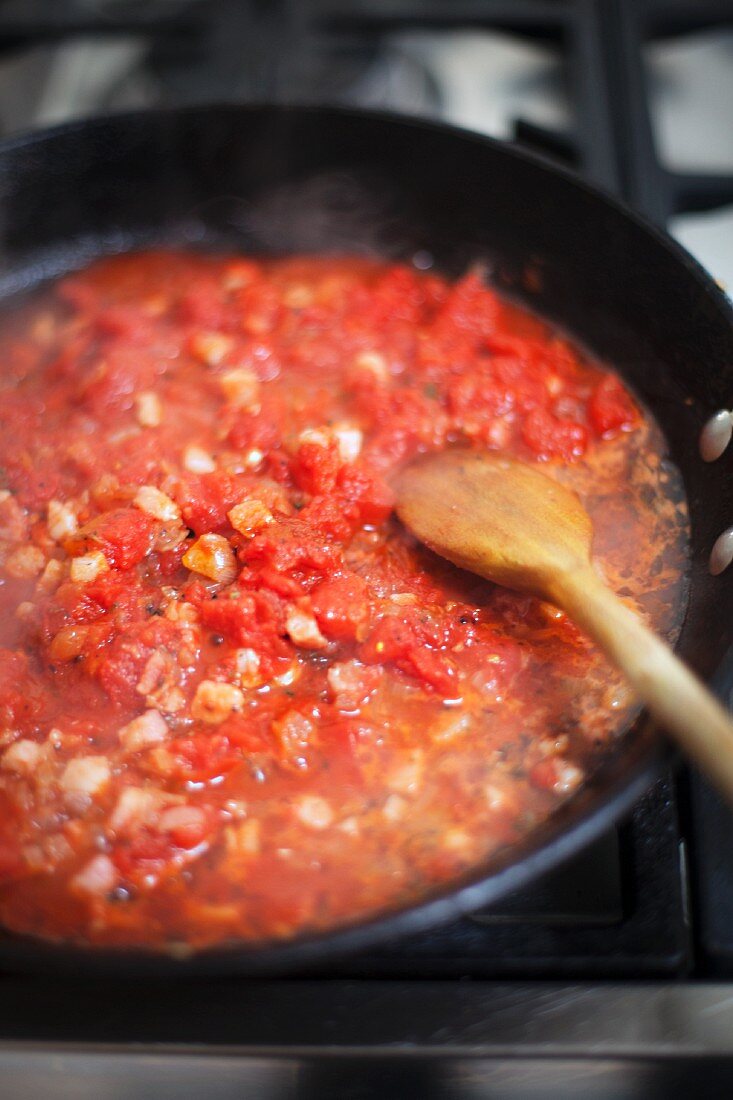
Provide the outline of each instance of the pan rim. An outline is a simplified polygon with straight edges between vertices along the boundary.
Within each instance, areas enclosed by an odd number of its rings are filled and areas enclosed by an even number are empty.
[[[714,278],[694,256],[664,229],[599,183],[586,180],[580,173],[556,161],[542,152],[524,148],[511,142],[451,123],[422,118],[384,109],[368,108],[363,109],[313,102],[296,103],[255,100],[244,102],[222,99],[215,101],[178,107],[162,107],[112,111],[71,120],[34,131],[22,132],[0,140],[0,156],[53,139],[114,123],[145,123],[146,119],[228,112],[253,115],[265,113],[287,116],[300,114],[329,115],[388,123],[396,127],[448,135],[481,146],[488,146],[502,154],[537,167],[551,175],[560,178],[609,206],[654,238],[656,242],[683,264],[709,295],[728,315],[729,322],[733,325],[733,302]]]
[[[627,813],[660,772],[677,755],[656,732],[638,745],[637,756],[627,773],[608,782],[608,788],[565,828],[557,815],[543,825],[551,831],[522,849],[493,871],[482,865],[430,892],[422,901],[408,902],[348,926],[282,941],[255,943],[231,943],[202,949],[180,958],[157,949],[84,947],[4,933],[0,943],[0,967],[7,963],[28,970],[90,970],[100,973],[180,975],[232,971],[264,976],[313,965],[326,954],[335,957],[443,924],[525,885],[542,871],[549,871],[586,846]],[[0,157],[70,135],[118,123],[147,125],[152,119],[226,113],[245,115],[269,114],[282,116],[315,115],[372,120],[392,127],[440,134],[485,147],[558,177],[616,211],[682,264],[702,292],[710,298],[733,331],[733,305],[704,267],[665,231],[607,191],[543,155],[455,125],[416,118],[381,110],[363,110],[325,105],[225,101],[207,104],[116,112],[67,122],[53,127],[12,137],[0,142]],[[733,645],[712,674],[720,692],[728,693],[733,685]],[[629,734],[643,722],[643,714],[619,742],[621,750]]]

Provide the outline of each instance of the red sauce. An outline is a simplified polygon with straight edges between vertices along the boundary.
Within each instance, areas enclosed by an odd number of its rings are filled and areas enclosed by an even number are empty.
[[[60,281],[1,326],[0,431],[0,921],[15,931],[85,943],[163,947],[272,939],[341,925],[413,900],[523,838],[581,786],[633,709],[619,679],[575,627],[553,608],[460,573],[413,543],[392,516],[389,470],[415,453],[458,443],[498,449],[538,463],[577,488],[596,521],[596,553],[614,587],[671,634],[680,606],[686,511],[656,427],[619,380],[539,320],[500,299],[473,273],[454,284],[409,268],[353,259],[267,261],[160,252],[107,259]]]

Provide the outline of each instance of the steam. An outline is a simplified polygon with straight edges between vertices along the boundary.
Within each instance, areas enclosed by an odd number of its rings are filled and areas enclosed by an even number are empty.
[[[255,250],[278,253],[295,252],[336,252],[391,258],[409,251],[410,243],[404,219],[399,216],[383,180],[366,181],[344,171],[334,171],[287,183],[267,190],[250,205],[240,211],[236,221],[238,229],[244,233]]]

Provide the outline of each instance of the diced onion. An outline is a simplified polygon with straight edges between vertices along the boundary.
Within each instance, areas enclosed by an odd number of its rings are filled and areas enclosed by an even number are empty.
[[[159,744],[167,740],[169,736],[169,728],[161,714],[156,709],[150,709],[124,726],[117,732],[121,743],[128,751],[133,752],[139,751],[153,745]]]
[[[436,742],[448,742],[469,732],[474,722],[470,714],[449,714],[438,717],[436,722],[431,726],[430,735]]]
[[[206,473],[213,472],[216,468],[216,464],[209,452],[200,447],[193,445],[189,445],[183,453],[183,465],[189,471],[195,473]]]
[[[314,616],[295,607],[289,607],[286,617],[286,630],[292,641],[297,645],[303,648],[314,649],[321,649],[327,646],[327,640],[321,632]]]
[[[4,770],[10,771],[23,775],[32,775],[43,758],[44,752],[43,746],[33,741],[26,739],[18,740],[8,748],[3,755],[0,764]]]
[[[273,522],[274,518],[271,511],[260,501],[255,498],[241,502],[229,511],[228,518],[233,528],[245,536],[252,536],[259,529]]]
[[[225,537],[214,533],[206,533],[196,540],[183,556],[182,560],[185,567],[215,581],[225,584],[231,583],[237,575],[237,562],[231,546]]]
[[[117,881],[118,874],[115,865],[109,857],[102,853],[93,857],[72,879],[70,884],[76,892],[97,896],[107,895],[114,887]]]
[[[221,375],[220,382],[221,388],[228,402],[237,407],[252,409],[257,406],[260,392],[260,383],[255,373],[246,368],[238,368]]]
[[[391,602],[401,606],[411,606],[417,604],[418,600],[416,595],[413,593],[404,592],[400,593],[394,593],[389,597]]]
[[[333,823],[334,813],[329,803],[321,797],[313,795],[307,795],[301,797],[295,806],[295,814],[301,822],[308,827],[317,830],[325,829]]]
[[[313,444],[327,449],[331,440],[331,435],[327,429],[307,428],[300,432],[298,439],[299,444]]]
[[[163,522],[169,522],[180,520],[181,514],[179,506],[165,493],[153,486],[145,485],[138,489],[133,502],[140,510]]]
[[[162,420],[162,406],[159,398],[155,393],[148,391],[144,391],[135,396],[136,418],[141,427],[158,427]]]
[[[52,593],[60,584],[64,569],[62,562],[57,559],[52,558],[47,563],[38,581],[37,590],[46,593]]]
[[[132,831],[142,825],[149,824],[153,822],[163,807],[183,802],[182,797],[151,787],[137,787],[129,786],[121,792],[109,821],[109,827],[112,832],[118,835]]]
[[[396,768],[387,778],[387,785],[391,790],[401,794],[416,794],[422,782],[424,767],[423,753],[419,750],[414,750],[407,761]]]
[[[336,426],[333,430],[333,434],[337,441],[340,455],[343,462],[349,463],[353,462],[358,458],[362,448],[363,440],[363,432],[358,428],[346,425],[342,426]]]
[[[234,345],[232,338],[223,333],[213,332],[198,332],[192,338],[190,344],[191,351],[200,361],[210,366],[217,366],[231,350]]]
[[[472,846],[471,838],[464,830],[453,828],[443,834],[443,847],[448,850],[458,853],[468,853]]]
[[[161,815],[156,830],[163,832],[176,830],[197,829],[202,828],[206,820],[205,814],[202,808],[194,805],[182,804],[165,809]]]
[[[61,777],[60,784],[64,791],[92,795],[102,790],[108,783],[111,777],[110,764],[105,756],[87,756],[73,759],[67,764]]]
[[[405,799],[398,795],[393,794],[388,796],[383,807],[382,812],[385,819],[391,822],[395,822],[401,819],[404,815],[408,805]]]
[[[354,361],[354,365],[360,369],[369,372],[379,381],[384,381],[388,376],[388,368],[387,363],[384,357],[381,353],[374,351],[365,351],[358,354]]]
[[[296,659],[283,673],[273,677],[273,682],[278,685],[284,687],[289,687],[299,679],[302,670],[300,665]]]
[[[570,794],[581,785],[585,777],[584,771],[566,760],[556,759],[557,771],[557,779],[553,790],[558,794]]]
[[[283,302],[288,308],[299,309],[305,308],[313,304],[315,297],[313,289],[305,284],[294,284],[286,288],[283,295]]]
[[[204,680],[199,684],[191,706],[191,714],[194,719],[210,724],[220,724],[234,712],[241,710],[244,704],[244,696],[241,690],[234,685],[228,683],[209,680]]]
[[[78,525],[77,516],[69,506],[58,500],[50,500],[47,507],[47,527],[50,537],[56,541],[60,541],[76,532]]]
[[[490,783],[486,788],[486,799],[489,809],[495,812],[503,810],[507,805],[507,797],[505,792],[500,788]]]
[[[108,564],[104,555],[101,551],[94,551],[90,553],[74,558],[70,566],[70,575],[73,582],[80,583],[89,583],[108,569]]]
[[[45,556],[39,548],[31,544],[26,544],[18,548],[10,554],[5,563],[5,569],[12,577],[20,579],[31,579],[39,575],[44,569],[46,562]]]
[[[261,825],[259,819],[253,818],[247,820],[236,826],[231,827],[226,831],[227,847],[233,854],[246,856],[257,855],[261,847]]]
[[[373,666],[367,668],[355,658],[347,661],[334,663],[328,668],[326,676],[329,689],[334,702],[339,709],[352,711],[357,709],[366,701],[376,688],[380,671]]]
[[[241,685],[246,688],[252,688],[257,686],[261,683],[260,668],[260,657],[254,649],[248,648],[241,648],[236,651],[234,656],[238,675]]]

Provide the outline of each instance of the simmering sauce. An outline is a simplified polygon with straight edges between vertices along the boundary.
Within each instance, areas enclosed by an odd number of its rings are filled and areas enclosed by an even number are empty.
[[[660,431],[619,379],[541,321],[499,298],[474,272],[455,283],[405,266],[351,259],[268,260],[155,251],[103,260],[44,291],[0,325],[0,921],[11,930],[66,941],[159,948],[270,940],[336,927],[414,900],[525,837],[579,789],[634,713],[621,679],[566,617],[550,606],[465,575],[415,544],[394,518],[388,478],[393,467],[419,452],[460,444],[499,450],[536,463],[577,490],[595,521],[595,557],[611,585],[661,631],[673,637],[682,605],[687,518],[678,477],[665,458]]]

